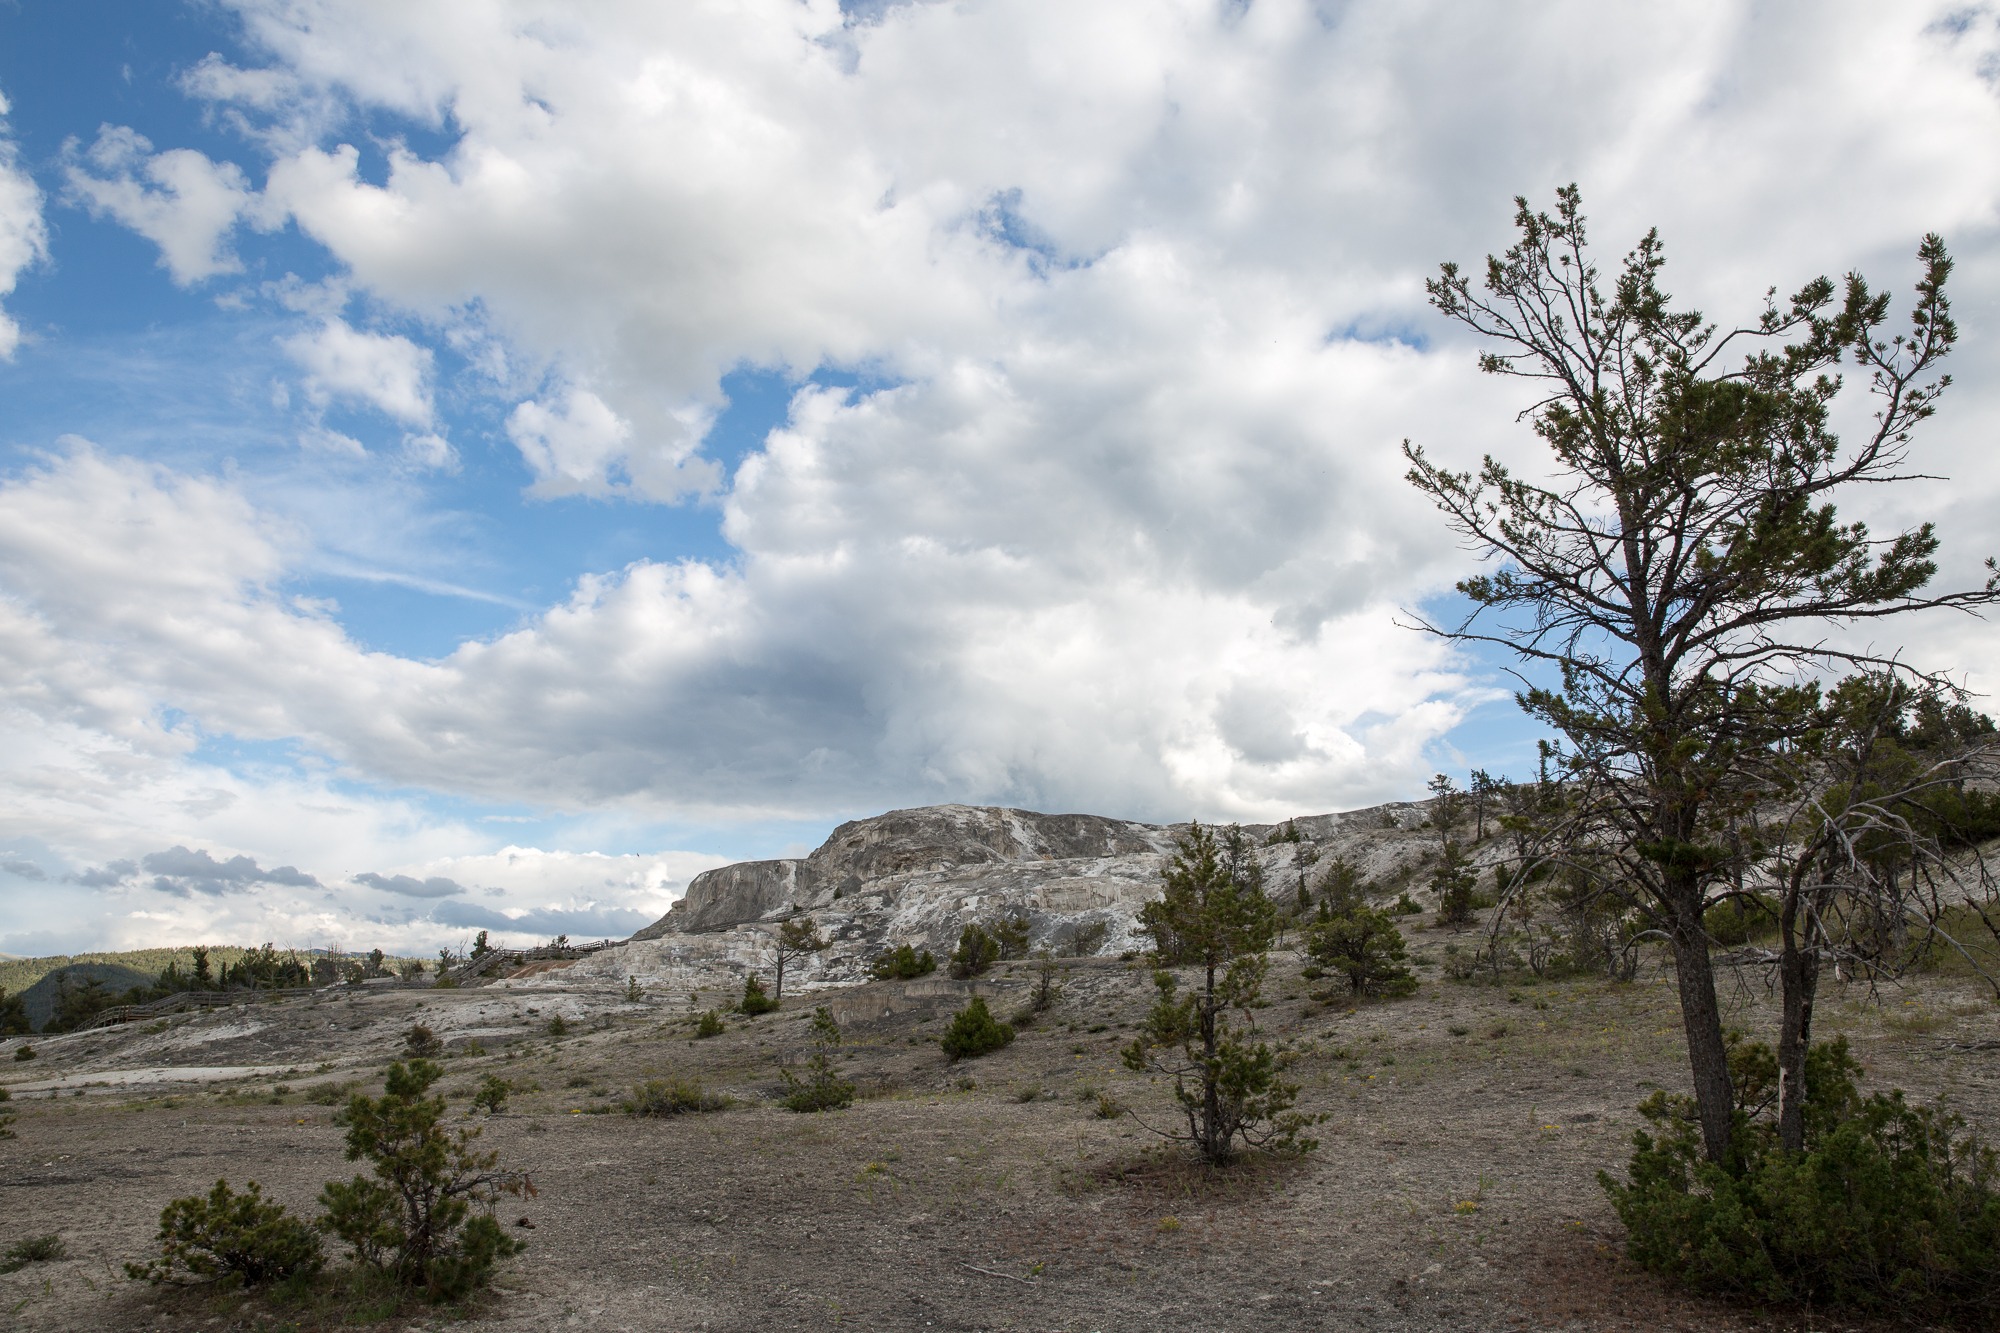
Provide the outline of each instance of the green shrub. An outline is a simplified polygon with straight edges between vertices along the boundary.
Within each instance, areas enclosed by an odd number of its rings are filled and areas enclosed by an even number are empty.
[[[1424,909],[1410,895],[1406,890],[1399,895],[1395,903],[1388,909],[1391,915],[1396,916],[1419,915]]]
[[[472,1097],[468,1113],[483,1109],[491,1115],[503,1112],[512,1089],[510,1082],[495,1075],[490,1074],[485,1077]]]
[[[443,1054],[443,1044],[434,1031],[426,1025],[420,1023],[413,1025],[404,1035],[403,1052],[407,1057],[415,1059],[433,1059]]]
[[[1347,913],[1330,916],[1314,924],[1306,932],[1306,948],[1316,963],[1343,976],[1354,995],[1393,997],[1412,994],[1418,986],[1406,963],[1406,948],[1401,934],[1389,913],[1364,906]]]
[[[1003,960],[1025,957],[1033,920],[1027,911],[1018,909],[996,918],[988,932],[998,949],[998,958]]]
[[[967,979],[987,972],[1001,956],[1000,942],[979,923],[968,923],[962,930],[958,945],[951,956],[949,965],[950,975],[959,979]]]
[[[495,1263],[524,1247],[501,1229],[489,1206],[503,1194],[520,1194],[526,1186],[522,1176],[495,1170],[496,1154],[472,1150],[478,1129],[448,1131],[441,1126],[446,1109],[443,1097],[426,1095],[443,1070],[430,1061],[391,1064],[383,1097],[353,1096],[345,1111],[348,1160],[368,1159],[375,1175],[357,1175],[349,1182],[328,1182],[319,1197],[326,1213],[321,1225],[351,1246],[357,1262],[392,1278],[404,1288],[421,1288],[432,1301],[459,1299],[487,1280]],[[487,1204],[490,1211],[473,1216],[473,1203]]]
[[[1703,914],[1703,926],[1716,944],[1728,947],[1738,946],[1775,933],[1777,926],[1777,901],[1770,894],[1756,894],[1742,897],[1732,897],[1709,907]]]
[[[1057,937],[1060,952],[1068,956],[1086,957],[1095,955],[1109,934],[1109,923],[1103,920],[1094,920],[1089,922],[1072,924],[1059,931]]]
[[[743,996],[738,1006],[739,1011],[745,1015],[753,1017],[778,1009],[780,1003],[770,997],[755,974],[751,974],[746,978]]]
[[[16,1137],[15,1133],[11,1127],[17,1119],[16,1114],[10,1110],[0,1109],[0,1140],[11,1139]],[[0,1106],[12,1100],[11,1090],[0,1086]]]
[[[218,1180],[208,1196],[193,1195],[171,1201],[162,1211],[157,1238],[159,1256],[143,1264],[125,1264],[127,1276],[153,1282],[220,1282],[250,1287],[318,1271],[323,1262],[319,1238],[309,1224],[288,1214],[282,1205],[264,1201],[258,1183],[250,1181],[242,1194],[233,1193],[225,1180]]]
[[[628,1003],[642,1003],[645,997],[644,989],[635,975],[629,975],[623,999]]]
[[[952,1061],[983,1056],[1010,1044],[1015,1035],[1013,1027],[995,1020],[982,997],[974,996],[965,1007],[957,1013],[941,1040],[942,1050]]]
[[[27,1061],[36,1058],[36,1053],[31,1045],[24,1043],[15,1050],[13,1057],[15,1061]]]
[[[1629,1183],[1599,1175],[1629,1233],[1628,1252],[1636,1262],[1694,1288],[1783,1305],[1838,1307],[1992,1327],[2000,1310],[2000,1164],[1954,1114],[1907,1104],[1899,1090],[1862,1099],[1854,1085],[1859,1069],[1843,1038],[1811,1048],[1806,1067],[1804,1152],[1782,1151],[1771,1116],[1777,1063],[1766,1047],[1737,1043],[1731,1059],[1741,1087],[1730,1161],[1719,1165],[1705,1161],[1690,1099],[1657,1093],[1639,1107],[1654,1129],[1636,1133]]]
[[[706,1010],[700,1015],[695,1032],[696,1039],[711,1038],[722,1034],[725,1029],[720,1016],[713,1010]]]
[[[552,1038],[560,1038],[568,1034],[569,1026],[561,1014],[556,1014],[549,1019],[545,1029],[548,1036]]]
[[[870,974],[876,980],[892,980],[911,979],[932,973],[937,969],[936,957],[927,949],[919,952],[906,943],[876,956],[870,964]]]
[[[623,1107],[627,1114],[644,1117],[668,1117],[692,1113],[713,1112],[727,1109],[731,1103],[728,1097],[706,1091],[697,1081],[652,1079],[635,1086]]]
[[[829,1008],[821,1005],[814,1010],[810,1031],[813,1053],[807,1061],[808,1077],[800,1080],[789,1068],[781,1072],[787,1090],[780,1102],[790,1111],[806,1113],[844,1108],[851,1103],[856,1091],[853,1084],[839,1078],[833,1067],[833,1054],[841,1044],[842,1036]]]
[[[0,1274],[16,1272],[32,1263],[55,1262],[67,1257],[66,1245],[60,1236],[53,1233],[21,1240],[0,1256]]]

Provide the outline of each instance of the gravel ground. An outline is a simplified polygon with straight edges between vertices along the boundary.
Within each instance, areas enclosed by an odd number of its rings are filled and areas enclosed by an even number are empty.
[[[1272,1330],[1845,1328],[1843,1321],[1746,1311],[1683,1298],[1629,1265],[1595,1173],[1622,1167],[1641,1096],[1684,1081],[1677,1012],[1667,979],[1494,988],[1428,982],[1412,1000],[1354,1008],[1315,1002],[1289,958],[1278,958],[1259,1027],[1296,1047],[1303,1108],[1325,1114],[1317,1153],[1210,1174],[1162,1152],[1133,1117],[1099,1118],[1100,1095],[1164,1123],[1165,1090],[1123,1070],[1117,1054],[1151,997],[1145,971],[1104,959],[1072,965],[1056,1007],[995,1056],[948,1065],[935,1039],[967,987],[934,979],[789,998],[785,1010],[694,1042],[684,996],[628,1003],[614,987],[562,989],[560,973],[526,985],[448,992],[402,991],[266,1005],[35,1042],[36,1060],[9,1061],[19,1041],[0,1043],[0,1081],[14,1089],[17,1138],[0,1142],[0,1247],[53,1230],[70,1257],[0,1277],[1,1327],[56,1330],[316,1328],[330,1315],[231,1296],[162,1294],[122,1277],[121,1263],[145,1253],[162,1204],[228,1176],[310,1214],[321,1182],[351,1173],[328,1101],[341,1083],[373,1090],[411,1023],[425,1022],[447,1042],[445,1089],[461,1099],[489,1072],[519,1088],[502,1115],[476,1118],[504,1163],[530,1171],[538,1193],[500,1214],[530,1246],[470,1311],[403,1310],[385,1328]],[[1849,1033],[1877,1085],[1944,1097],[1986,1130],[1999,1129],[1998,1009],[1966,984],[1940,980],[1871,1001],[1857,989],[1824,997],[1821,1036]],[[780,1063],[801,1058],[807,1012],[817,1001],[835,1004],[849,1038],[842,1065],[865,1095],[846,1111],[799,1117],[772,1103]],[[729,1111],[659,1120],[609,1113],[636,1081],[691,1077],[736,1099]],[[1729,990],[1733,1023],[1766,1030],[1770,1000],[1754,977]],[[1020,1006],[1026,972],[982,982],[999,1014]]]

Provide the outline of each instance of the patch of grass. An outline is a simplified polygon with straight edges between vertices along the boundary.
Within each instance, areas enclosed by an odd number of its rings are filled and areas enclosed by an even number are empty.
[[[33,1263],[55,1262],[65,1258],[67,1253],[65,1242],[56,1233],[23,1239],[11,1247],[0,1258],[0,1273],[13,1273]]]
[[[303,1091],[303,1097],[306,1102],[317,1105],[334,1106],[343,1104],[356,1084],[350,1081],[328,1081],[307,1086]]]
[[[707,1091],[698,1081],[682,1079],[671,1080],[653,1079],[636,1085],[622,1107],[626,1113],[633,1116],[662,1118],[688,1114],[718,1112],[728,1109],[733,1103],[729,1097]]]
[[[1947,1016],[1913,1001],[1906,1001],[1903,1005],[1885,1009],[1882,1016],[1882,1022],[1885,1029],[1899,1035],[1910,1036],[1923,1035],[1937,1030],[1949,1021]]]

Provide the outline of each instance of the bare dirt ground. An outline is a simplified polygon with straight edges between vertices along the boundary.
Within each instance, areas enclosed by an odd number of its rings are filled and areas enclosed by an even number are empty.
[[[0,1329],[284,1329],[299,1314],[233,1298],[163,1296],[122,1276],[121,1264],[146,1252],[163,1204],[228,1176],[310,1214],[321,1183],[350,1174],[331,1103],[340,1084],[372,1091],[414,1021],[442,1035],[455,1107],[491,1072],[519,1087],[503,1115],[477,1118],[504,1163],[529,1169],[540,1193],[501,1214],[530,1245],[472,1311],[404,1311],[389,1328],[755,1330],[1837,1329],[1850,1321],[1734,1309],[1677,1295],[1621,1258],[1619,1228],[1594,1177],[1626,1161],[1637,1101],[1655,1086],[1683,1086],[1677,1008],[1667,978],[1494,987],[1427,981],[1415,999],[1353,1008],[1313,1002],[1290,957],[1278,956],[1259,1026],[1299,1045],[1303,1107],[1328,1114],[1313,1155],[1208,1176],[1158,1152],[1132,1118],[1098,1118],[1100,1093],[1164,1122],[1166,1090],[1122,1069],[1117,1055],[1151,999],[1144,968],[1103,959],[1072,965],[1056,1007],[999,1054],[951,1066],[935,1040],[966,987],[932,978],[787,999],[785,1010],[694,1042],[686,996],[627,1003],[615,989],[562,989],[560,973],[510,988],[380,992],[179,1017],[162,1024],[35,1040],[36,1060],[11,1061],[17,1041],[0,1043],[0,1080],[14,1089],[18,1138],[0,1142],[0,1248],[53,1230],[70,1257],[0,1277]],[[1938,979],[1869,1002],[1859,989],[1828,988],[1820,1035],[1850,1034],[1875,1085],[1944,1097],[1989,1134],[2000,1129],[2000,1052],[2000,1009],[1968,984]],[[772,1103],[780,1062],[801,1057],[810,1004],[833,1003],[849,1042],[842,1066],[865,1094],[847,1111],[795,1116]],[[638,1080],[689,1076],[738,1099],[722,1113],[642,1120],[612,1109]],[[1728,992],[1737,1023],[1768,1030],[1769,999],[1755,979]],[[1004,1015],[1025,995],[1025,971],[981,984]]]

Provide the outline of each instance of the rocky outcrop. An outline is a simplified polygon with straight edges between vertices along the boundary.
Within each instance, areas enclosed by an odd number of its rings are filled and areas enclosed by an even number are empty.
[[[746,862],[723,867],[696,875],[683,898],[659,921],[634,934],[633,940],[653,940],[672,934],[706,934],[777,913],[803,909],[822,898],[832,901],[894,878],[1008,864],[1158,854],[1171,847],[1171,829],[1089,815],[1048,815],[1005,808],[946,805],[898,811],[840,825],[821,847],[803,859]]]
[[[749,971],[769,976],[777,922],[809,913],[833,945],[787,976],[787,988],[852,984],[867,979],[867,964],[882,950],[906,943],[945,959],[967,922],[1026,915],[1030,947],[1112,954],[1145,946],[1136,929],[1139,908],[1159,893],[1161,870],[1183,826],[1153,825],[1089,815],[1051,815],[1009,808],[945,805],[893,812],[843,824],[808,857],[735,864],[702,873],[665,916],[621,945],[574,964],[568,979],[594,976],[694,994],[736,988]],[[1263,843],[1272,826],[1248,826],[1271,893],[1290,897],[1314,861],[1343,855],[1381,889],[1402,888],[1437,842],[1421,804],[1398,804],[1292,820],[1304,842]]]

